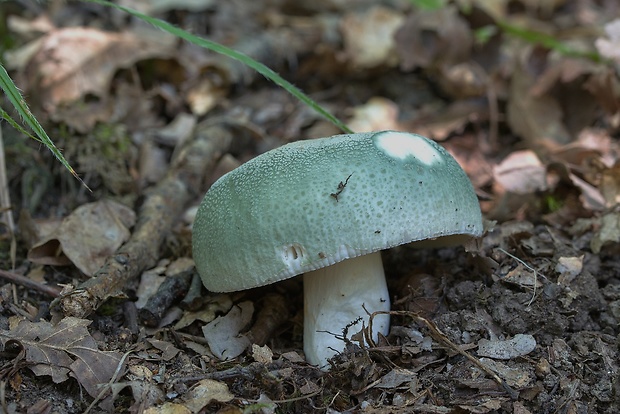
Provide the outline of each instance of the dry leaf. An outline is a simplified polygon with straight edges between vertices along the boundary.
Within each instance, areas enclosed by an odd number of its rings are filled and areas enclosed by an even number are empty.
[[[615,212],[611,212],[603,215],[600,219],[600,226],[590,241],[590,246],[593,253],[598,254],[604,245],[611,242],[616,243],[620,242],[620,213]]]
[[[229,390],[227,385],[225,383],[209,379],[205,379],[200,381],[195,385],[183,396],[184,404],[193,413],[198,413],[208,404],[213,401],[222,402],[227,402],[232,400],[234,396]]]
[[[589,210],[599,211],[605,209],[605,200],[603,196],[599,190],[573,173],[569,173],[568,176],[574,186],[580,189],[581,193],[580,199],[584,207]]]
[[[532,382],[533,378],[526,368],[516,367],[511,367],[498,361],[486,358],[480,358],[480,362],[495,372],[510,386],[520,389],[526,386]]]
[[[532,54],[524,54],[515,66],[511,80],[509,100],[507,105],[508,117],[508,122],[514,133],[520,135],[528,144],[530,148],[552,147],[570,142],[570,137],[563,123],[563,114],[560,105],[556,99],[548,94],[536,95],[532,90],[537,78],[529,69],[527,65],[534,65],[530,60],[535,60]]]
[[[546,169],[533,151],[526,150],[513,152],[493,169],[493,174],[496,181],[504,187],[508,191],[518,194],[526,194],[547,189],[546,176]]]
[[[608,39],[604,38],[599,38],[595,40],[595,45],[599,52],[602,56],[614,60],[618,63],[620,63],[620,19],[616,19],[604,26]]]
[[[266,345],[260,346],[256,344],[252,344],[252,356],[255,361],[264,364],[271,363],[273,358],[273,353],[270,348]]]
[[[174,329],[178,330],[187,327],[196,321],[200,321],[206,323],[213,321],[218,314],[222,314],[228,312],[234,304],[229,294],[219,294],[208,301],[208,303],[204,304],[200,310],[195,312],[185,312],[180,320],[175,324]]]
[[[422,11],[412,14],[395,34],[396,48],[401,60],[400,65],[403,70],[409,71],[417,67],[435,67],[450,66],[467,60],[473,43],[471,30],[466,21],[460,17],[458,9],[450,5],[437,10],[429,11]]]
[[[0,331],[0,340],[5,347],[18,346],[24,349],[26,361],[33,364],[30,368],[37,376],[44,375],[49,375],[55,383],[61,383],[68,379],[68,375],[74,376],[92,397],[96,397],[101,391],[100,386],[109,382],[118,368],[122,356],[119,352],[103,351],[99,350],[95,341],[86,328],[92,321],[71,317],[66,317],[55,326],[45,321],[34,323],[23,319],[15,328],[9,331]]]
[[[218,317],[213,321],[203,327],[203,333],[213,354],[221,360],[226,360],[235,358],[245,351],[250,345],[250,341],[246,336],[240,333],[249,325],[254,311],[254,305],[250,301],[246,301],[234,306],[226,315]]]
[[[366,104],[353,108],[353,117],[348,123],[349,128],[355,132],[368,132],[386,130],[402,130],[398,122],[398,116],[399,110],[397,104],[388,99],[380,97],[372,97]]]
[[[157,57],[165,57],[170,55],[174,41],[159,30],[156,37],[146,31],[138,33],[125,32],[121,33],[107,32],[97,29],[78,27],[70,27],[51,31],[44,37],[39,50],[27,66],[28,90],[37,95],[37,99],[45,103],[47,111],[53,112],[59,104],[72,102],[89,94],[96,96],[106,95],[113,75],[120,68],[126,68],[143,59]]]
[[[192,411],[183,405],[178,403],[167,402],[159,406],[155,407],[151,407],[143,411],[144,414],[192,414]]]
[[[555,270],[560,274],[557,283],[564,286],[568,286],[581,272],[583,268],[583,263],[584,255],[577,257],[560,257],[556,265]]]
[[[606,168],[600,172],[600,180],[599,189],[605,201],[606,207],[613,207],[620,204],[620,163],[619,163],[610,168]]]
[[[413,371],[407,369],[399,368],[395,368],[382,377],[377,384],[376,387],[386,389],[393,390],[398,387],[406,383],[410,383],[417,380],[417,374]]]
[[[165,361],[169,361],[177,355],[181,351],[168,341],[164,341],[151,338],[146,341],[151,344],[155,348],[162,352],[161,359]]]
[[[105,200],[82,205],[64,219],[58,228],[50,234],[43,236],[41,240],[32,247],[28,253],[28,259],[39,264],[59,265],[72,263],[85,274],[91,276],[102,266],[106,258],[117,250],[130,236],[128,228],[132,227],[135,221],[135,214],[132,210],[125,206],[110,200]]]
[[[394,53],[394,34],[404,20],[403,13],[380,6],[375,6],[362,13],[355,12],[346,14],[340,24],[346,53],[355,68],[362,69],[371,68],[383,65],[393,66],[398,62]]]

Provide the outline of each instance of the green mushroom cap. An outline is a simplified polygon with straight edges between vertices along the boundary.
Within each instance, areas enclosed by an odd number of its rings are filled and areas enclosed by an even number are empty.
[[[483,226],[478,201],[468,177],[450,154],[438,144],[421,136],[404,132],[385,131],[342,135],[291,143],[258,156],[220,178],[206,194],[198,210],[193,227],[193,257],[204,284],[212,292],[230,292],[265,285],[358,256],[412,242],[460,235],[469,237],[482,235]]]

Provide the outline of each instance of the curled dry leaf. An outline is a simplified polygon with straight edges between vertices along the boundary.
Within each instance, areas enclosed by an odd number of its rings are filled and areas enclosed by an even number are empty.
[[[130,236],[129,228],[133,226],[135,219],[135,213],[130,208],[110,200],[104,200],[99,202],[89,203],[81,206],[64,219],[58,228],[50,234],[45,235],[28,251],[28,259],[36,263],[54,265],[69,264],[69,262],[61,259],[66,258],[85,274],[91,276],[102,266],[106,258],[117,250]]]
[[[92,397],[96,397],[101,391],[100,385],[108,383],[116,372],[122,356],[119,352],[103,351],[99,350],[96,342],[86,328],[92,321],[67,316],[56,325],[43,321],[34,323],[23,319],[16,327],[8,331],[0,331],[0,341],[4,347],[17,346],[25,349],[25,357],[35,375],[49,375],[55,383],[61,383],[68,379],[69,375],[74,376]]]
[[[493,174],[496,181],[503,186],[505,190],[518,194],[526,194],[547,189],[546,176],[546,169],[533,151],[526,150],[524,151],[516,151],[512,153],[498,165],[493,170]]]
[[[47,111],[54,111],[57,106],[63,103],[69,103],[90,94],[97,96],[105,96],[113,75],[120,68],[126,68],[143,59],[169,56],[175,40],[160,31],[156,32],[158,36],[149,36],[148,32],[134,33],[129,32],[117,33],[82,27],[70,27],[51,31],[44,38],[39,49],[27,66],[28,90],[37,94],[38,99],[45,103]]]

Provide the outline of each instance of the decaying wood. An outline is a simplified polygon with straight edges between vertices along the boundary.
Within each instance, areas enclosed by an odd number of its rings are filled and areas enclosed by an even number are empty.
[[[166,311],[176,302],[180,300],[185,296],[189,289],[192,277],[191,273],[182,274],[168,277],[162,282],[155,294],[149,298],[145,306],[139,310],[140,321],[146,326],[157,327]]]
[[[203,305],[202,289],[203,285],[202,281],[200,277],[197,273],[193,273],[191,282],[187,293],[179,305],[182,309],[192,311],[196,311],[202,307]]]
[[[220,126],[198,126],[193,138],[175,157],[171,167],[164,179],[146,193],[145,200],[138,212],[138,219],[130,239],[105,261],[104,265],[95,273],[94,277],[72,290],[65,292],[52,303],[54,309],[59,309],[66,316],[85,317],[94,311],[108,298],[122,294],[127,282],[135,278],[145,269],[155,265],[159,257],[160,248],[165,237],[178,219],[186,205],[202,187],[202,182],[221,154],[227,151],[232,137],[228,130]]]

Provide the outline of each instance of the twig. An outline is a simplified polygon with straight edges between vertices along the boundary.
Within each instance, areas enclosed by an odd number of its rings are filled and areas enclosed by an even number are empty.
[[[217,125],[206,126],[200,125],[190,143],[178,152],[169,171],[163,180],[147,192],[145,200],[138,213],[138,220],[130,239],[114,254],[108,257],[103,265],[93,277],[76,288],[63,294],[52,303],[52,309],[60,309],[65,316],[85,317],[98,308],[106,299],[122,293],[127,283],[138,276],[144,269],[154,266],[159,256],[159,252],[163,241],[189,201],[196,196],[195,192],[200,190],[205,177],[221,154],[229,147],[232,137],[229,131]]]
[[[139,310],[139,317],[143,324],[150,327],[154,327],[158,326],[164,314],[170,306],[182,299],[188,291],[192,277],[192,273],[184,273],[167,277],[159,287],[156,293],[149,298],[145,306]]]
[[[0,270],[0,278],[7,280],[12,283],[21,285],[27,288],[32,289],[52,297],[57,298],[60,294],[61,290],[58,288],[40,283],[36,282],[31,279],[19,274],[3,270]]]
[[[203,303],[202,290],[203,284],[201,279],[197,272],[193,272],[192,279],[187,293],[179,305],[182,309],[192,311],[196,311],[201,308]]]
[[[133,335],[137,335],[139,332],[138,318],[138,314],[137,309],[134,302],[129,300],[123,303],[123,311],[125,326]]]

